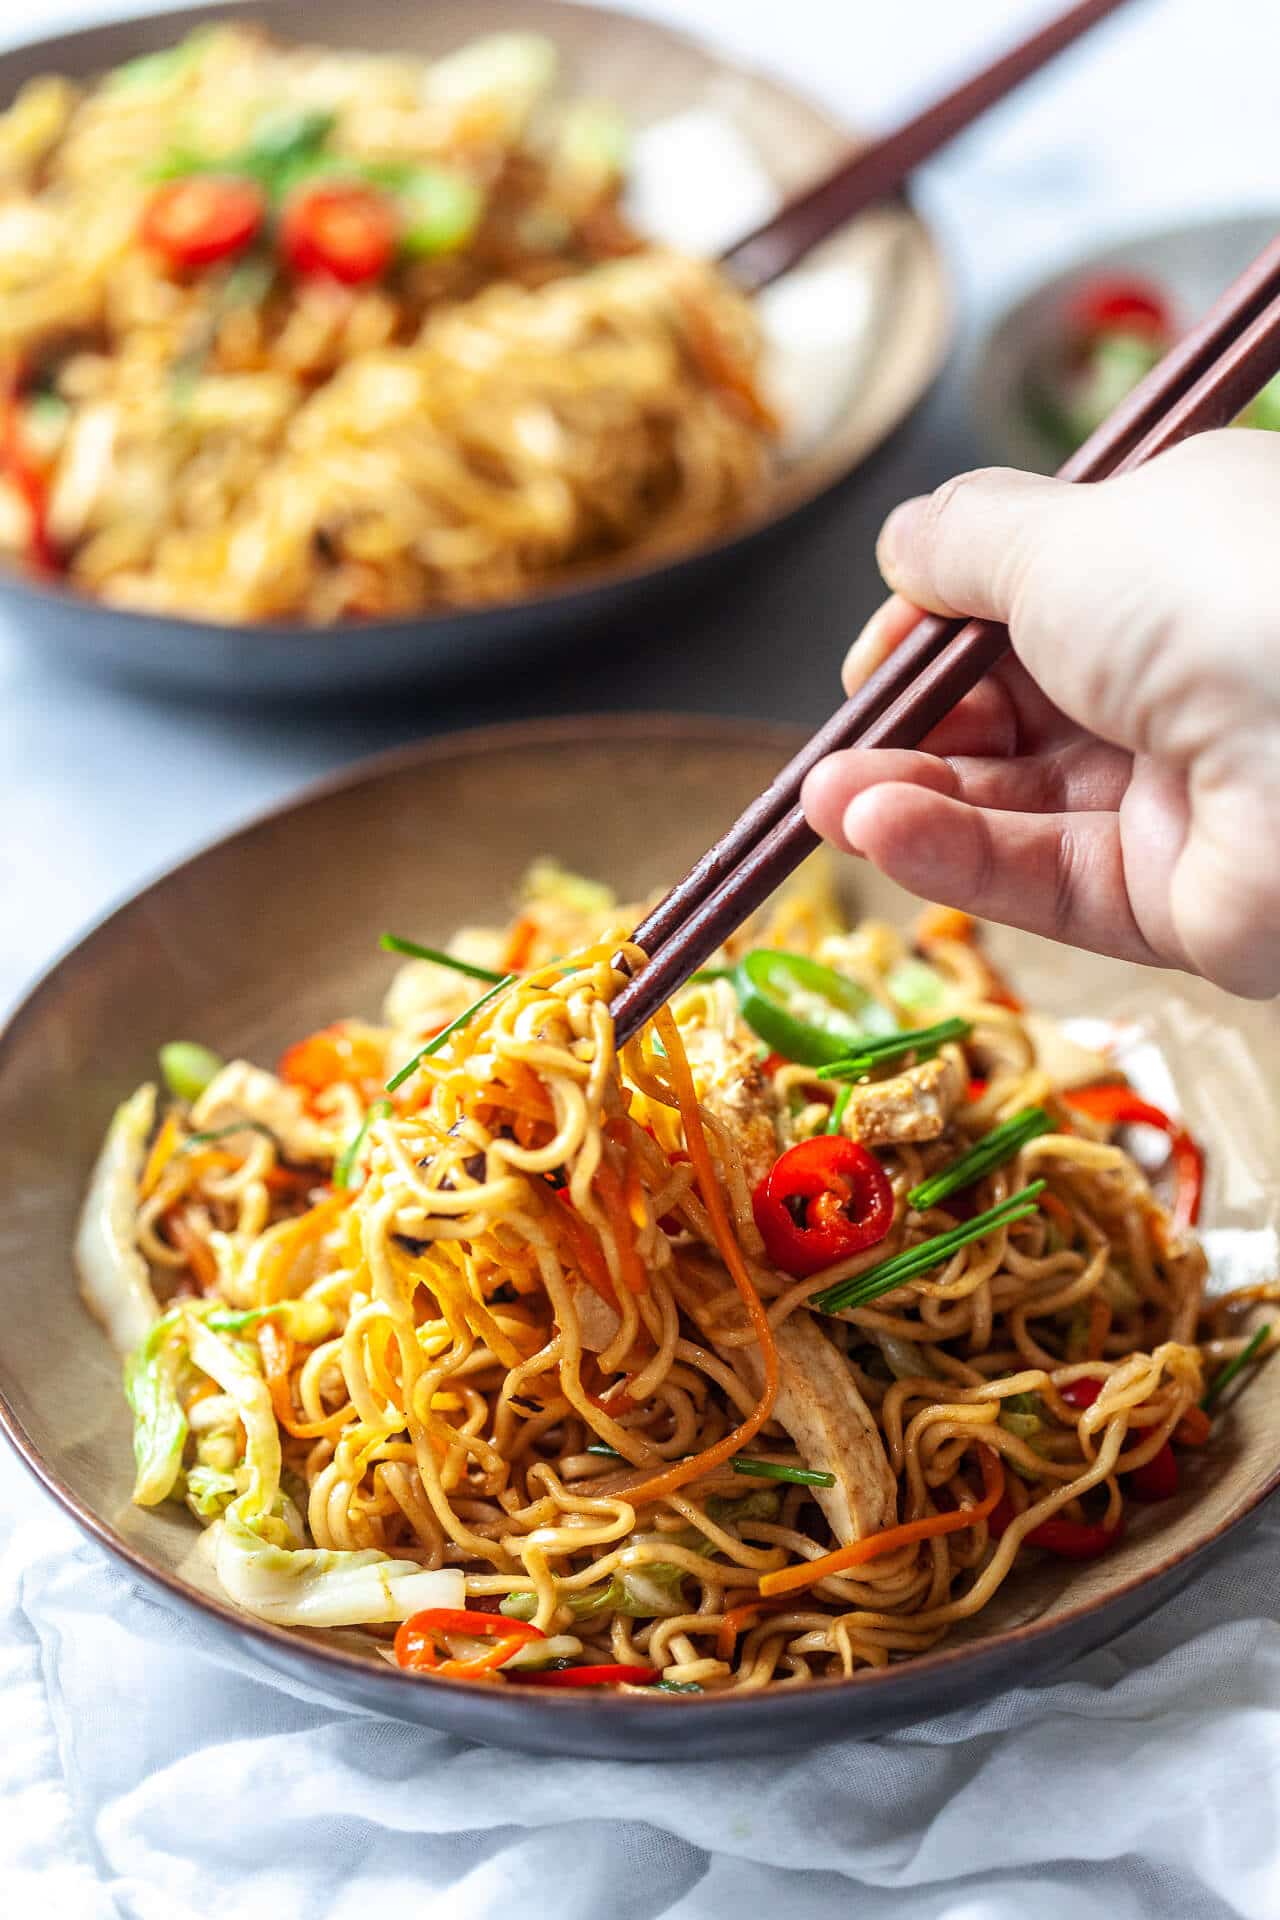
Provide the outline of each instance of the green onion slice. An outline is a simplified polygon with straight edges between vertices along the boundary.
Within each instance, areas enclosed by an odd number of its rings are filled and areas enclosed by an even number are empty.
[[[1213,1406],[1236,1377],[1253,1361],[1272,1330],[1270,1323],[1257,1329],[1243,1350],[1217,1373],[1200,1401],[1201,1410],[1207,1411]]]
[[[951,1166],[930,1177],[908,1193],[908,1205],[920,1212],[925,1212],[949,1196],[969,1186],[1017,1153],[1034,1138],[1052,1129],[1054,1123],[1044,1108],[1034,1107],[1023,1110],[992,1130]]]
[[[928,1027],[897,1031],[878,1038],[870,1038],[855,1052],[820,1066],[817,1077],[858,1079],[883,1064],[910,1053],[930,1053],[946,1042],[965,1038],[971,1030],[970,1022],[958,1017],[953,1017]]]
[[[948,1261],[962,1247],[994,1231],[1031,1216],[1046,1183],[1042,1178],[964,1223],[897,1254],[862,1273],[810,1297],[808,1306],[830,1314],[862,1306]]]
[[[803,956],[777,950],[755,949],[744,956],[733,974],[743,1018],[766,1046],[788,1060],[819,1068],[868,1044],[877,1031],[883,1033],[893,1018],[859,983]]]
[[[832,1473],[793,1466],[783,1463],[738,1456],[730,1460],[732,1470],[744,1476],[782,1481],[793,1484],[830,1487],[835,1485],[835,1477]],[[589,1455],[623,1461],[624,1456],[605,1442],[592,1442],[585,1449]]]
[[[391,1102],[384,1098],[374,1102],[365,1114],[357,1130],[335,1163],[333,1177],[333,1183],[336,1188],[345,1189],[350,1186],[357,1162],[370,1128],[375,1119],[387,1117],[393,1112]]]
[[[494,970],[482,967],[458,958],[444,951],[412,941],[391,933],[383,933],[379,944],[383,950],[434,963],[479,981],[496,984],[505,977]]]
[[[491,1002],[507,987],[515,983],[516,974],[505,974],[489,990],[474,1002],[417,1052],[386,1084],[385,1092],[392,1093],[411,1077],[423,1060],[437,1053],[455,1033],[468,1025],[478,1012]]]
[[[847,1083],[839,1089],[825,1128],[826,1134],[835,1135],[841,1134],[844,1117],[854,1090],[852,1083]]]

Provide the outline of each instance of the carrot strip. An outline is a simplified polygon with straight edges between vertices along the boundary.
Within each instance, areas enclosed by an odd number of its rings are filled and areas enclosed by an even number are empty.
[[[537,922],[530,915],[523,915],[515,923],[512,929],[500,971],[504,973],[517,973],[527,969],[538,932]]]
[[[787,1609],[791,1603],[786,1600],[768,1600],[756,1598],[726,1611],[717,1635],[715,1652],[717,1658],[727,1663],[732,1659],[739,1634],[749,1631],[762,1616]]]
[[[595,1239],[566,1199],[552,1219],[553,1228],[558,1223],[564,1237],[569,1241],[571,1258],[576,1262],[584,1279],[615,1312],[619,1311],[619,1304],[605,1259]]]
[[[219,1275],[216,1258],[206,1242],[191,1228],[182,1214],[175,1211],[165,1216],[165,1224],[175,1245],[185,1258],[186,1263],[202,1292],[209,1293],[217,1287]]]
[[[166,1117],[151,1147],[138,1188],[139,1199],[145,1201],[155,1189],[177,1146],[180,1128],[176,1115],[171,1111]]]
[[[992,1448],[980,1449],[985,1493],[975,1504],[927,1516],[874,1533],[809,1562],[799,1563],[761,1576],[760,1593],[769,1597],[795,1591],[905,1546],[968,1528],[993,1512],[1003,1494],[1005,1475],[1000,1457]]]
[[[335,1433],[355,1417],[355,1407],[350,1404],[322,1420],[313,1422],[299,1422],[294,1410],[289,1382],[294,1343],[291,1338],[268,1319],[258,1323],[257,1338],[275,1416],[279,1424],[295,1438],[313,1438]]]
[[[354,1195],[346,1190],[330,1195],[293,1220],[271,1249],[269,1270],[264,1266],[262,1278],[264,1284],[272,1289],[272,1299],[276,1297],[274,1290],[282,1268],[307,1241],[318,1237],[349,1204]]]
[[[628,1500],[637,1506],[659,1499],[718,1466],[749,1443],[771,1414],[779,1384],[777,1348],[767,1314],[754,1288],[732,1228],[705,1135],[692,1078],[677,1025],[665,1007],[654,1018],[661,1037],[684,1128],[686,1144],[719,1251],[741,1297],[759,1345],[764,1374],[763,1392],[755,1408],[745,1421],[708,1448],[689,1457],[628,1491]]]
[[[613,1169],[602,1161],[595,1173],[594,1180],[615,1238],[624,1283],[634,1295],[648,1291],[648,1277],[641,1262],[635,1245],[633,1225],[621,1183]]]
[[[1045,1191],[1040,1195],[1038,1203],[1040,1210],[1048,1215],[1067,1237],[1069,1244],[1076,1232],[1076,1223],[1070,1211],[1062,1201],[1050,1191]]]
[[[972,942],[975,934],[975,923],[973,917],[964,911],[949,907],[936,906],[926,909],[916,921],[915,936],[920,945],[925,946],[939,941]]]
[[[1106,1338],[1112,1325],[1113,1311],[1107,1300],[1095,1295],[1091,1303],[1086,1355],[1090,1359],[1098,1359],[1102,1357]]]

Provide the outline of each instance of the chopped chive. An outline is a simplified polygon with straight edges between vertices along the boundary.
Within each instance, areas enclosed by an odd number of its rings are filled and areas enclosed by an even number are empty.
[[[1219,1371],[1209,1385],[1200,1402],[1201,1409],[1207,1411],[1214,1405],[1228,1386],[1256,1356],[1273,1329],[1269,1323],[1257,1329],[1242,1351]]]
[[[701,1694],[704,1690],[699,1683],[662,1680],[651,1685],[647,1691],[654,1692],[661,1691],[676,1694]]]
[[[909,1206],[920,1212],[925,1212],[950,1195],[972,1184],[1021,1150],[1029,1141],[1052,1128],[1053,1122],[1044,1108],[1034,1107],[1022,1111],[992,1130],[951,1166],[919,1184],[907,1196]]]
[[[384,1098],[374,1102],[366,1113],[358,1129],[335,1163],[333,1181],[335,1188],[346,1190],[350,1185],[357,1161],[371,1125],[375,1119],[389,1116],[393,1111],[391,1102]]]
[[[469,1024],[475,1015],[517,979],[513,973],[500,977],[496,984],[422,1047],[386,1084],[386,1093],[392,1093],[411,1077],[424,1059],[437,1053],[454,1034]]]
[[[272,1141],[279,1152],[281,1143],[277,1135],[265,1124],[249,1119],[235,1121],[209,1130],[190,1135],[176,1151],[180,1154],[244,1131],[255,1132]]]
[[[434,963],[474,979],[490,983],[497,983],[505,977],[496,971],[476,965],[455,957],[444,951],[420,944],[391,933],[383,933],[379,945],[383,950]]]
[[[835,1476],[830,1473],[745,1457],[735,1457],[730,1462],[733,1471],[744,1476],[784,1481],[795,1484],[829,1487],[835,1485]],[[622,1460],[626,1457],[606,1443],[594,1442],[587,1445],[586,1452],[597,1457]]]
[[[929,1027],[901,1031],[861,1042],[857,1053],[817,1068],[817,1078],[859,1078],[878,1066],[912,1052],[931,1052],[946,1042],[966,1037],[971,1031],[970,1022],[958,1017],[953,1017]]]
[[[826,1134],[835,1135],[841,1132],[844,1117],[853,1093],[853,1082],[848,1082],[840,1088],[834,1103],[825,1128]]]
[[[741,1475],[808,1486],[831,1487],[835,1485],[835,1474],[775,1462],[735,1456],[730,1463],[733,1470]]]
[[[947,1262],[957,1250],[999,1228],[1027,1218],[1036,1211],[1035,1201],[1047,1183],[1042,1179],[958,1226],[897,1254],[866,1271],[811,1297],[807,1304],[824,1312],[833,1313],[862,1306],[923,1273]]]

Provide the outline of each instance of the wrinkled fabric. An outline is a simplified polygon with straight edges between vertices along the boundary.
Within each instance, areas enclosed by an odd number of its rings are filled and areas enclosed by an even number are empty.
[[[480,1920],[514,1911],[564,1920],[738,1920],[749,1911],[838,1920],[1039,1920],[1275,1920],[1280,1893],[1275,1837],[1280,1828],[1280,1626],[1274,1621],[1280,1511],[1154,1617],[1054,1679],[892,1736],[791,1755],[689,1764],[607,1763],[506,1754],[346,1708],[266,1671],[129,1577],[70,1526],[7,1457],[0,1465],[0,1677],[6,1738],[0,1746],[5,1911],[132,1920],[219,1920],[267,1914],[282,1920],[366,1920],[373,1897],[390,1910]]]

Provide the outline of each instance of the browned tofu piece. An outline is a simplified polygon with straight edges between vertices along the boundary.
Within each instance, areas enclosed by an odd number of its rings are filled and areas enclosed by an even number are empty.
[[[960,1049],[948,1046],[937,1055],[886,1080],[854,1087],[844,1118],[843,1132],[868,1146],[924,1142],[939,1138],[966,1092],[968,1074]]]

